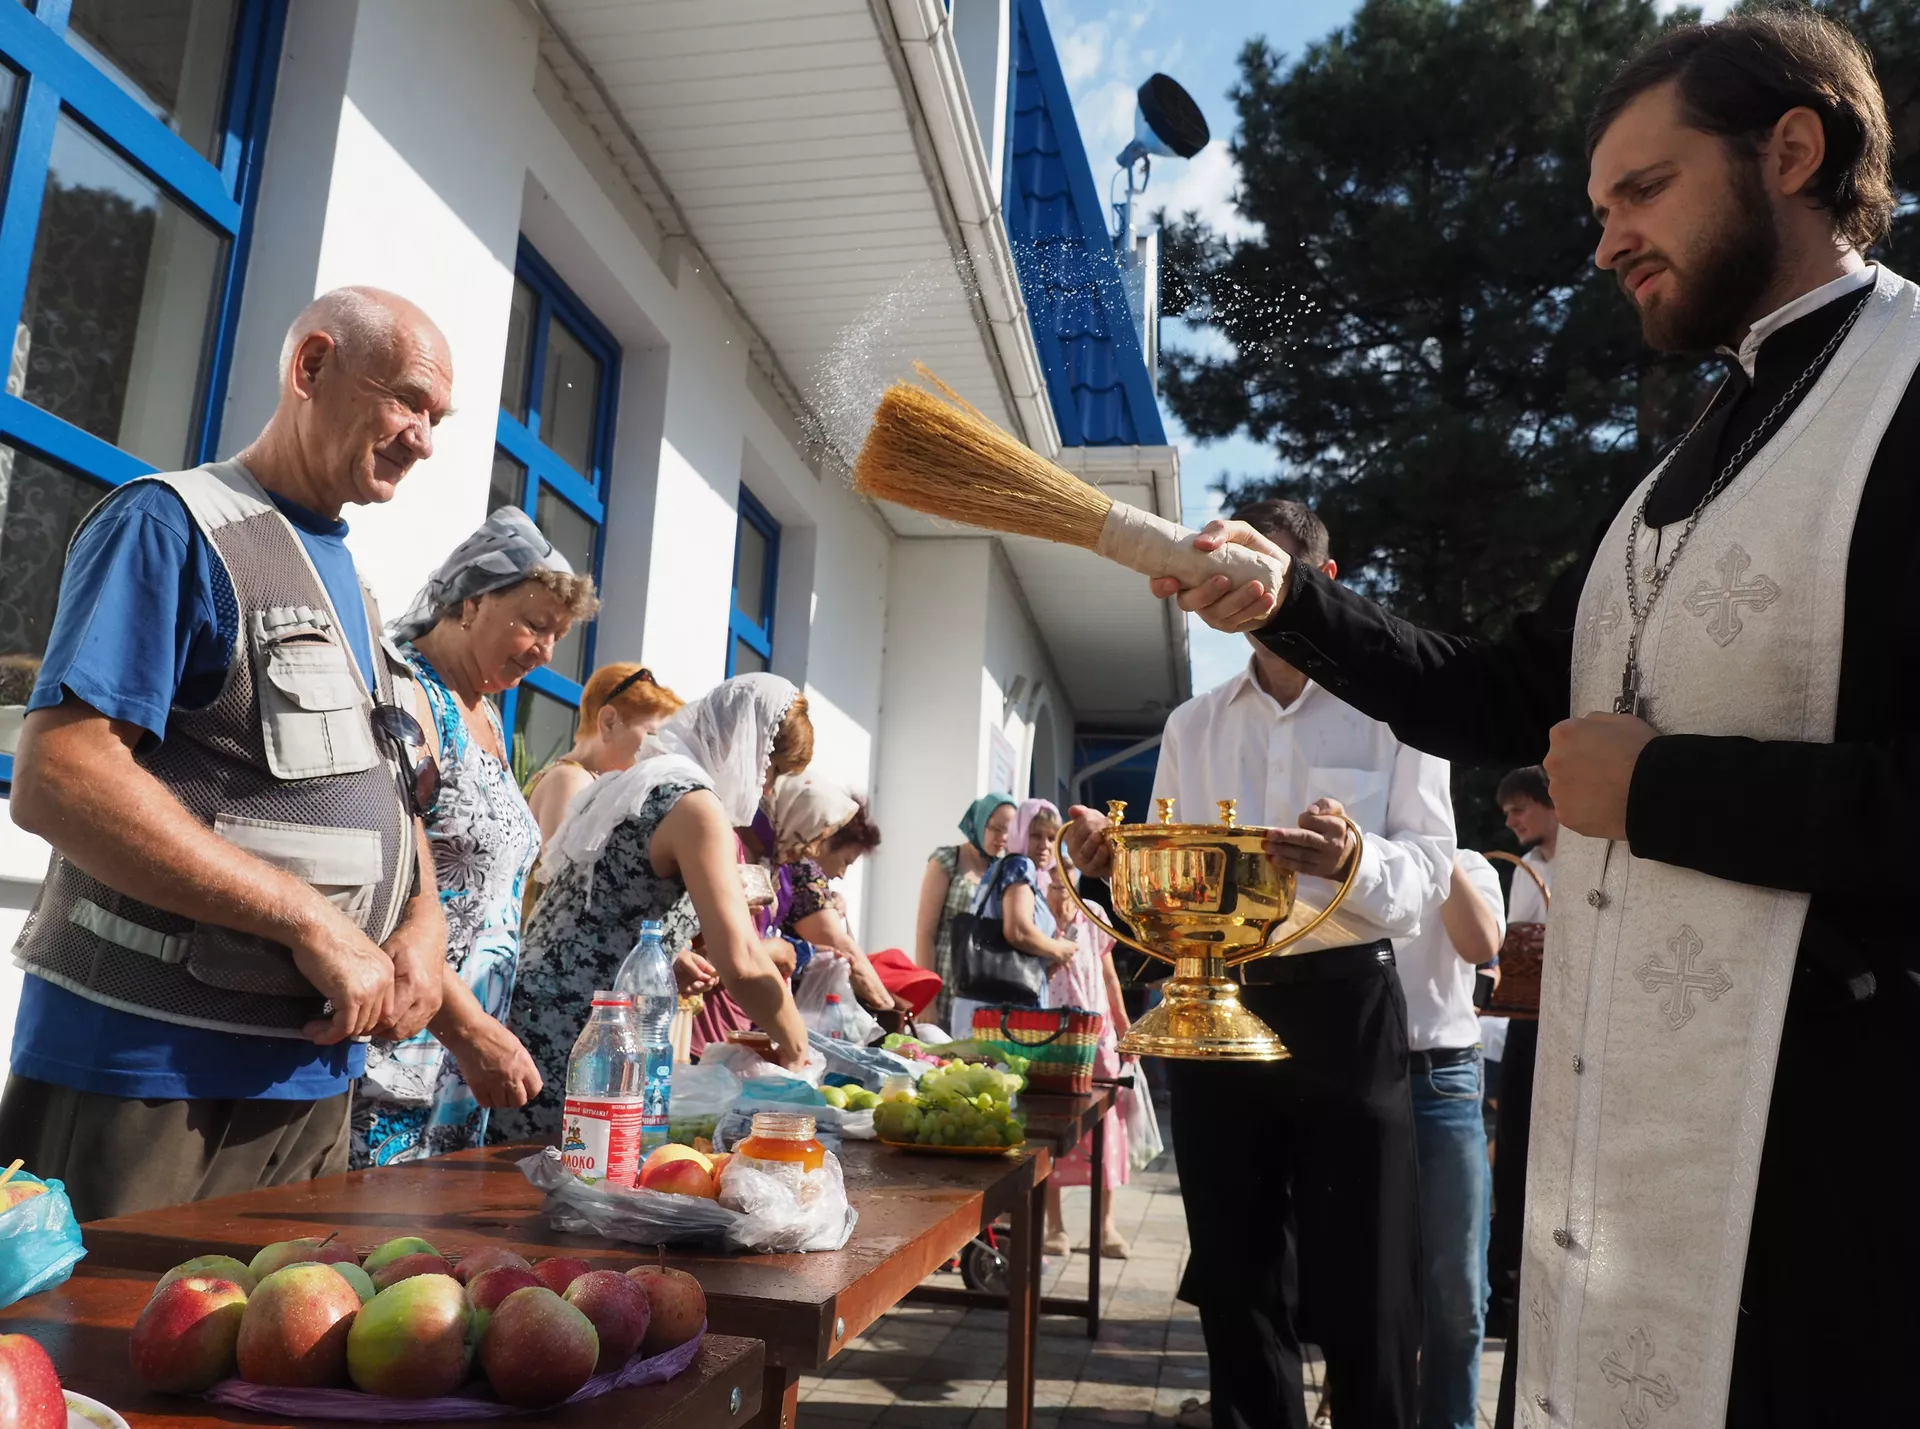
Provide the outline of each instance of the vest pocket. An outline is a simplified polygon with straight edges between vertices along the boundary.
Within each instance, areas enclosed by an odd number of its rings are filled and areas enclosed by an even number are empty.
[[[383,873],[382,840],[379,831],[306,825],[220,813],[215,815],[214,831],[238,847],[308,883],[364,929],[374,910],[375,895]],[[198,981],[226,990],[280,996],[317,996],[316,990],[299,970],[286,947],[252,935],[207,924],[195,924],[188,940],[187,967]]]
[[[367,698],[349,663],[352,658],[326,612],[307,607],[280,607],[255,611],[251,636],[266,759],[271,772],[283,781],[363,772],[376,766],[380,758],[367,711]]]

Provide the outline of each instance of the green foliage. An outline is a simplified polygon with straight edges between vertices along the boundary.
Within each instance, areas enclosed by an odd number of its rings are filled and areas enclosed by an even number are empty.
[[[1585,122],[1598,91],[1628,56],[1687,11],[1663,19],[1647,0],[1365,0],[1349,23],[1290,63],[1257,38],[1244,47],[1236,90],[1242,215],[1260,227],[1254,238],[1228,242],[1188,215],[1166,231],[1165,309],[1198,324],[1203,342],[1169,352],[1165,391],[1175,414],[1200,439],[1244,431],[1278,453],[1279,476],[1227,483],[1229,501],[1274,494],[1308,501],[1328,523],[1344,577],[1406,618],[1443,630],[1493,636],[1540,598],[1710,391],[1717,366],[1651,353],[1612,278],[1591,265],[1597,234],[1586,193]],[[1908,153],[1899,176],[1909,195],[1920,186],[1920,5],[1849,0],[1826,7],[1859,31],[1879,55]],[[1463,841],[1487,847],[1496,837],[1489,771],[1455,771]],[[1920,247],[1920,221],[1908,204],[1892,249],[1896,257]]]

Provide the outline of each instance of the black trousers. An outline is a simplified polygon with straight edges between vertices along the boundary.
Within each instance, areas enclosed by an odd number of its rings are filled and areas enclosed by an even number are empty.
[[[1244,988],[1243,1003],[1279,1033],[1294,1055],[1280,1063],[1228,1065],[1169,1059],[1173,1136],[1190,1239],[1190,1257],[1180,1297],[1198,1307],[1207,1345],[1215,1429],[1307,1429],[1300,1358],[1303,1341],[1322,1347],[1333,1419],[1340,1429],[1411,1429],[1418,1416],[1417,1360],[1422,1324],[1415,1148],[1408,1077],[1405,1002],[1393,968],[1376,966],[1344,980]]]
[[[1490,1295],[1489,1334],[1497,1330],[1507,1343],[1497,1401],[1495,1429],[1513,1429],[1517,1375],[1517,1312],[1523,1233],[1527,1158],[1538,1036],[1537,1020],[1511,1020],[1502,1059],[1501,1084],[1496,1126],[1492,1216],[1488,1251]]]

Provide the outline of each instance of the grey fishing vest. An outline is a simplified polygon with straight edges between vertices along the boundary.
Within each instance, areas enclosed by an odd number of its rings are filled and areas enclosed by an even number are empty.
[[[369,591],[365,596],[376,656],[376,690],[371,698],[333,606],[294,529],[241,463],[230,461],[151,478],[177,493],[228,576],[237,605],[236,640],[224,689],[205,709],[170,711],[165,740],[135,758],[197,818],[230,843],[316,887],[378,943],[390,936],[415,885],[416,846],[394,756],[372,730],[372,699],[391,704],[405,665],[380,639],[378,610]],[[279,944],[162,911],[109,888],[57,853],[14,951],[22,969],[98,1003],[166,1022],[257,1036],[294,1037],[327,1007]]]

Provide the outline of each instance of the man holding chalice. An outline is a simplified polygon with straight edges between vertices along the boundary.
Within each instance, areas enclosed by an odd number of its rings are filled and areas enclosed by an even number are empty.
[[[1114,881],[1114,909],[1156,956],[1218,946],[1240,987],[1217,974],[1211,1000],[1190,962],[1179,963],[1162,1005],[1139,1020],[1122,1048],[1164,1057],[1191,1253],[1180,1296],[1198,1307],[1210,1357],[1213,1425],[1226,1429],[1306,1428],[1300,1353],[1305,1342],[1322,1348],[1335,1424],[1409,1429],[1418,1421],[1417,1358],[1421,1337],[1420,1258],[1405,1005],[1389,939],[1410,936],[1447,894],[1455,840],[1446,763],[1402,745],[1387,727],[1353,709],[1260,645],[1245,672],[1174,711],[1164,731],[1150,820],[1114,830],[1107,817],[1079,808],[1065,838],[1074,864]],[[1298,502],[1259,502],[1236,513],[1296,559],[1332,577],[1326,527]],[[1259,956],[1329,909],[1327,920],[1275,956]],[[1207,1412],[1188,1410],[1180,1422],[1206,1422]]]

